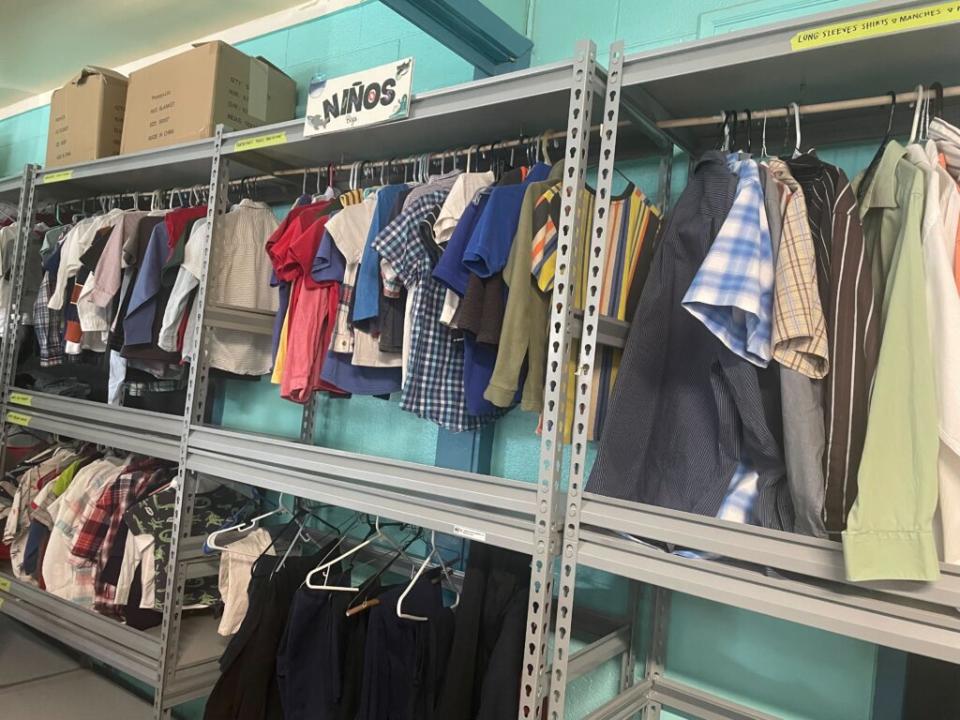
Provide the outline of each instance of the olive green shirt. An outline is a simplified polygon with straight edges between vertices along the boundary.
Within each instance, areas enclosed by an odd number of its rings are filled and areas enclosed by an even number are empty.
[[[924,173],[905,158],[905,149],[893,140],[886,148],[876,172],[865,191],[860,207],[866,251],[872,263],[875,296],[874,311],[880,311],[882,337],[870,405],[865,442],[858,478],[859,494],[850,512],[843,538],[847,578],[859,581],[886,579],[933,581],[940,575],[932,521],[937,504],[938,413],[933,359],[928,330],[922,236],[924,197]]]

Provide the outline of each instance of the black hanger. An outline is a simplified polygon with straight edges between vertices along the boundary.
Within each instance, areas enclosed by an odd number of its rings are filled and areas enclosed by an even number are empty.
[[[387,570],[393,566],[396,562],[411,545],[422,536],[422,528],[418,528],[416,533],[391,556],[376,572],[363,583],[347,609],[346,614],[350,616],[369,608],[380,603],[374,598],[370,598],[369,594],[377,587],[377,582]],[[380,524],[382,530],[384,525]]]
[[[752,114],[749,108],[744,111],[746,115],[746,154],[752,154]]]
[[[790,131],[792,115],[792,108],[788,107],[786,108],[785,127],[785,133],[783,143],[781,149],[781,156],[787,156],[789,139],[790,137]]]
[[[938,81],[931,84],[930,89],[934,91],[935,95],[935,98],[933,102],[932,115],[933,118],[942,118],[944,111],[944,89],[942,84]]]
[[[896,105],[896,93],[893,91],[888,91],[891,101],[889,108],[888,121],[885,133],[878,149],[864,173],[863,177],[858,188],[857,196],[858,202],[862,200],[879,163],[891,136]]]

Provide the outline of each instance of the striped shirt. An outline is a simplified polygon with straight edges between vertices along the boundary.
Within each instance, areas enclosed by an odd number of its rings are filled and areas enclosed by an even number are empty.
[[[874,307],[874,288],[855,194],[844,172],[809,154],[788,161],[789,168],[803,190],[814,248],[817,255],[818,285],[827,323],[831,372],[826,381],[824,411],[826,433],[824,522],[828,533],[838,533],[844,529],[847,515],[857,495],[857,477],[866,431],[869,394],[879,351],[879,319]]]

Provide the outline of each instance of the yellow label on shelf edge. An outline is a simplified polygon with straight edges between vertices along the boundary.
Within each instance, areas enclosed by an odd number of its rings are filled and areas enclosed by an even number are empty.
[[[892,12],[816,27],[801,31],[791,38],[791,47],[793,51],[806,50],[819,47],[864,39],[906,30],[916,29],[951,23],[960,20],[960,0],[949,1],[916,8]]]
[[[25,406],[32,406],[32,396],[24,393],[14,392],[10,394],[9,401],[14,404]]]
[[[9,423],[25,427],[30,425],[31,416],[26,414],[9,411],[6,416],[6,421]]]
[[[237,141],[234,147],[235,152],[248,151],[287,143],[286,131],[283,131]]]
[[[10,590],[11,586],[11,580],[8,578],[0,578],[0,591],[6,592]]]
[[[46,173],[43,176],[43,183],[51,183],[65,181],[71,179],[74,171],[70,170],[56,172]]]

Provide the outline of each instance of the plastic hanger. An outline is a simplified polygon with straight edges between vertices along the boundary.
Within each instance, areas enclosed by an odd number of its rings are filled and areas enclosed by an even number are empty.
[[[451,574],[437,549],[435,539],[435,531],[431,530],[431,550],[424,559],[411,581],[400,596],[397,603],[396,612],[398,618],[421,622],[427,621],[429,618],[407,614],[403,612],[403,605],[404,601],[415,585],[426,570],[431,561],[435,556],[441,569],[443,575],[451,586],[456,596],[455,601],[451,608],[455,608],[459,605],[460,599],[460,595],[453,586]]]
[[[879,147],[871,161],[864,172],[863,177],[858,187],[857,197],[858,201],[862,201],[867,188],[874,173],[878,165],[891,136],[895,111],[897,105],[896,94],[894,91],[888,91],[891,101],[888,117],[887,127]]]
[[[792,156],[793,158],[797,158],[802,154],[801,149],[801,139],[800,118],[799,105],[795,102],[791,102],[789,106],[793,113],[795,129],[795,144]]]
[[[206,541],[206,547],[212,550],[225,551],[226,547],[217,544],[217,538],[226,533],[232,532],[245,533],[257,528],[260,521],[267,518],[280,514],[289,512],[283,503],[283,493],[281,493],[278,502],[277,508],[235,525],[215,531],[209,535]]]
[[[331,560],[325,561],[308,573],[304,584],[310,589],[335,591],[340,592],[356,592],[361,588],[346,586],[332,586],[327,584],[329,577],[329,569],[338,563],[354,555],[358,552],[384,536],[380,526],[380,519],[377,515],[374,527],[365,539],[354,547]],[[324,573],[324,578],[322,584],[314,584],[313,577],[319,573]]]
[[[908,144],[912,144],[918,140],[918,133],[920,129],[920,120],[925,96],[923,84],[919,84],[916,90],[917,96]]]

